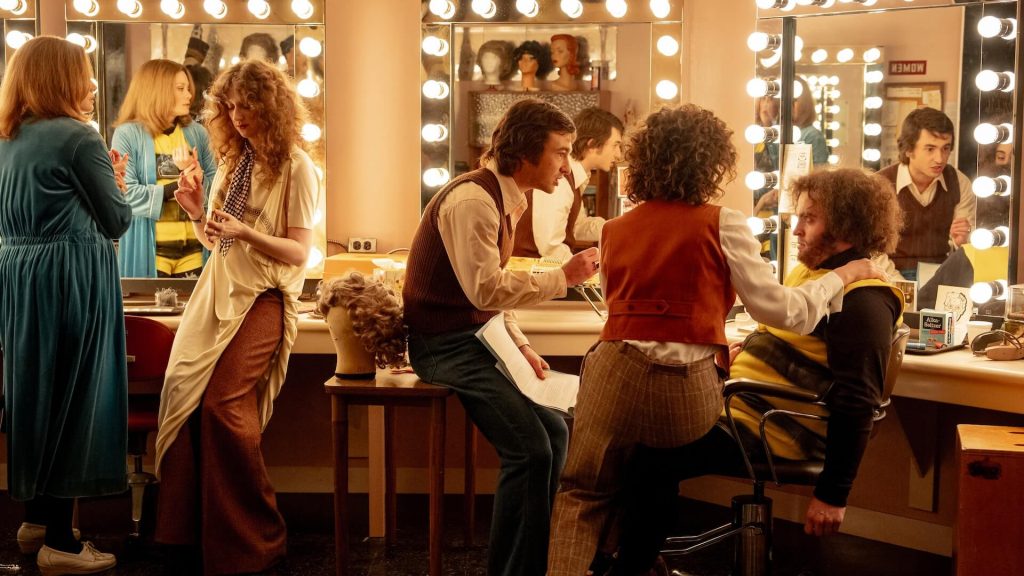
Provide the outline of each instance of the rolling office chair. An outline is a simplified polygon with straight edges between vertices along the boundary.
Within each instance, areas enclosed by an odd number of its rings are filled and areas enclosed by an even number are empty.
[[[826,421],[828,416],[773,408],[762,415],[759,429],[765,461],[752,461],[745,447],[740,443],[746,475],[741,471],[736,475],[753,481],[753,494],[736,495],[732,500],[733,519],[730,523],[698,535],[667,538],[663,556],[678,556],[699,550],[734,536],[733,576],[763,576],[769,573],[772,554],[772,500],[764,495],[765,481],[769,479],[778,486],[784,484],[815,485],[824,465],[824,460],[777,460],[772,457],[765,433],[766,422],[774,416],[780,415]],[[735,438],[740,438],[730,407],[731,401],[737,394],[746,393],[798,402],[825,410],[824,393],[820,395],[804,389],[748,379],[734,379],[726,382],[723,392],[727,418]],[[873,422],[884,419],[899,372],[910,333],[908,328],[901,328],[894,334],[888,363],[886,367],[880,404],[874,411]]]
[[[133,529],[130,538],[139,538],[145,486],[158,482],[155,476],[143,471],[143,462],[149,433],[157,430],[160,395],[175,333],[161,323],[149,318],[126,315],[125,319],[128,368],[128,454],[134,465],[128,476],[128,483],[131,491]]]

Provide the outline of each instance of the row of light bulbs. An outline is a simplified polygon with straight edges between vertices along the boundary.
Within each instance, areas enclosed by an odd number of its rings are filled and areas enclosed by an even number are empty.
[[[453,0],[430,0],[428,8],[431,13],[442,19],[448,20],[454,17],[457,11],[457,3]],[[489,19],[495,16],[497,12],[497,6],[493,0],[471,0],[470,7],[473,12],[482,18]],[[582,0],[560,0],[560,9],[568,17],[574,19],[578,18],[582,15],[584,7]],[[627,0],[605,0],[605,7],[608,13],[615,18],[622,18],[627,14],[629,6]],[[540,9],[538,0],[516,0],[515,5],[517,11],[524,16],[531,18],[537,16]],[[671,5],[669,0],[650,0],[649,5],[651,12],[656,18],[664,19],[671,13]]]
[[[781,55],[778,51],[781,46],[781,35],[762,32],[754,32],[747,38],[747,45],[749,49],[756,53],[771,51],[772,55],[762,59],[762,64],[766,67],[774,66]],[[857,52],[853,48],[847,47],[838,49],[834,57],[838,63],[848,63],[853,62]],[[862,63],[876,63],[881,57],[881,49],[872,46],[861,53]],[[829,51],[824,48],[817,48],[811,52],[810,58],[813,64],[825,63],[830,57]],[[801,61],[803,52],[803,39],[796,35],[794,42],[794,61]]]
[[[159,4],[161,12],[174,19],[180,19],[184,17],[186,10],[184,4],[179,0],[161,0]],[[143,6],[141,0],[117,0],[116,5],[117,9],[126,16],[133,18],[139,18],[143,13]],[[203,0],[203,10],[209,15],[217,19],[222,19],[228,15],[228,4],[223,0]],[[290,6],[294,15],[303,20],[311,18],[315,11],[313,3],[309,0],[292,0]],[[259,19],[266,19],[271,13],[271,6],[267,0],[247,0],[247,8],[251,15]],[[74,0],[72,4],[75,10],[87,17],[93,17],[97,15],[100,9],[99,0]],[[16,2],[25,0],[0,0],[0,2]]]
[[[794,9],[798,6],[829,8],[837,4],[858,4],[865,7],[870,7],[877,4],[877,0],[755,0],[757,7],[761,9],[778,9],[784,11],[790,11]],[[913,2],[913,0],[904,0],[904,2]]]

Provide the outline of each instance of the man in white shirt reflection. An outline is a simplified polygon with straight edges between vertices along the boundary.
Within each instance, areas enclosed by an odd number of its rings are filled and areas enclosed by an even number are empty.
[[[580,112],[573,121],[576,127],[576,135],[569,160],[570,174],[560,180],[552,194],[529,194],[530,204],[516,231],[514,256],[541,257],[565,262],[572,254],[576,242],[598,242],[605,220],[597,216],[588,216],[582,202],[583,192],[589,183],[591,172],[595,170],[609,172],[622,155],[623,123],[613,113],[597,108],[587,108]]]
[[[899,203],[904,214],[905,226],[895,253],[891,255],[896,267],[905,278],[916,281],[917,262],[942,263],[950,251],[966,243],[975,224],[977,205],[968,177],[947,163],[955,142],[955,129],[951,120],[941,111],[930,108],[920,108],[909,113],[901,127],[898,142],[900,162],[878,172],[895,186]]]

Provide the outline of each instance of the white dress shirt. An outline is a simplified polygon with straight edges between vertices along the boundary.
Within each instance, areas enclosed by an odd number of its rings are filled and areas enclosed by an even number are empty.
[[[574,199],[574,194],[567,178],[560,178],[552,194],[539,190],[533,190],[533,229],[534,241],[541,256],[553,260],[564,261],[569,259],[572,255],[571,247],[566,244],[565,230]],[[574,235],[577,241],[598,242],[604,222],[604,218],[588,216],[582,203],[574,228]],[[590,179],[590,174],[581,163],[570,157],[569,162],[571,171],[578,190],[584,191]]]

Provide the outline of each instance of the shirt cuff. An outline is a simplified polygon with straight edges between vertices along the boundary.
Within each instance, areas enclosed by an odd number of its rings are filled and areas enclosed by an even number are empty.
[[[517,322],[517,318],[514,311],[510,310],[503,312],[506,329],[517,348],[530,343],[519,327]]]
[[[839,276],[834,272],[830,272],[821,279],[822,285],[830,295],[829,308],[828,313],[834,313],[841,312],[843,303],[845,286]]]

